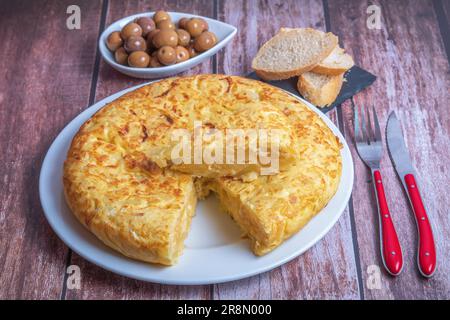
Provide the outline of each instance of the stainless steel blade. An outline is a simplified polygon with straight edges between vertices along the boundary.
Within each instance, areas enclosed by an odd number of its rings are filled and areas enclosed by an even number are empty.
[[[395,112],[391,112],[388,119],[386,131],[388,151],[391,158],[394,164],[396,170],[403,183],[404,181],[404,176],[409,173],[411,173],[415,175],[415,171],[412,165],[408,150],[405,144],[404,138],[400,124],[396,116]]]

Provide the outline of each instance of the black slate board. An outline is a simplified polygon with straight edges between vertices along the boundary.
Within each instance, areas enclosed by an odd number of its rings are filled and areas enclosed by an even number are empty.
[[[327,107],[323,108],[318,108],[324,113],[326,113],[342,103],[346,100],[350,98],[354,95],[370,85],[376,80],[376,76],[365,70],[357,66],[353,66],[345,75],[346,81],[344,82],[341,90],[335,102],[331,105]],[[297,89],[297,77],[296,77],[285,80],[275,81],[266,81],[270,84],[285,90],[295,95],[301,96]],[[253,72],[249,74],[248,73],[247,77],[253,79],[260,80],[256,74]]]

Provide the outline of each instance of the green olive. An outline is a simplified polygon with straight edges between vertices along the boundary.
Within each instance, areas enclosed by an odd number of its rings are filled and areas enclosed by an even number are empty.
[[[123,40],[126,40],[128,37],[133,36],[142,36],[142,29],[138,24],[134,22],[130,22],[122,28],[121,32],[121,36]]]
[[[185,30],[181,29],[177,29],[176,32],[178,36],[178,45],[185,47],[189,45],[191,38],[189,33]]]
[[[175,47],[178,43],[178,37],[177,33],[173,30],[169,29],[164,29],[155,34],[152,40],[153,44],[156,48],[160,48],[164,46],[168,46]]]
[[[148,66],[150,61],[150,57],[146,52],[142,51],[133,51],[128,57],[128,62],[129,66],[139,68],[144,68]]]
[[[179,63],[188,60],[190,57],[190,55],[188,51],[185,47],[181,46],[177,46],[175,49],[176,59],[176,63]]]
[[[125,50],[129,53],[136,51],[145,51],[147,48],[146,40],[143,37],[139,36],[130,36],[126,41],[124,45]]]
[[[165,65],[170,65],[175,63],[177,58],[176,56],[176,52],[174,48],[169,46],[162,46],[158,51],[157,57],[160,63],[164,64]]]
[[[150,60],[149,67],[154,68],[163,66],[159,61],[156,55],[152,56]],[[154,52],[157,53],[157,51]]]
[[[148,33],[155,29],[155,25],[154,20],[148,17],[141,17],[136,20],[136,23],[141,27],[142,31],[142,36],[145,37],[146,37]]]
[[[164,29],[168,29],[175,30],[175,24],[170,20],[163,20],[161,21],[156,24],[157,28],[162,30]]]
[[[185,17],[183,18],[181,18],[178,23],[178,27],[181,29],[186,29],[186,25],[187,23],[190,19]]]
[[[214,46],[217,42],[217,39],[214,33],[207,31],[205,32],[204,32],[196,38],[195,37],[194,43],[194,47],[196,51],[201,52],[208,50]]]
[[[203,31],[207,31],[209,28],[209,26],[206,20],[202,18],[197,18],[201,21],[202,25]]]
[[[126,51],[122,46],[115,51],[115,58],[116,62],[120,64],[125,65],[127,64],[128,57],[128,53]]]
[[[194,36],[194,38],[198,36],[204,31],[203,26],[204,28],[203,22],[199,19],[197,18],[193,18],[186,23],[186,29],[193,38]]]
[[[123,40],[121,36],[119,31],[114,31],[116,32],[112,32],[107,38],[106,44],[109,50],[110,50],[113,52],[123,45]]]
[[[166,11],[160,10],[156,12],[155,13],[153,17],[154,22],[157,24],[161,21],[164,20],[171,20],[170,16]]]

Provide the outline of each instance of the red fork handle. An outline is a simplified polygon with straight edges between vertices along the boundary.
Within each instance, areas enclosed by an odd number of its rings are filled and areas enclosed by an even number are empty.
[[[391,275],[395,276],[399,275],[403,267],[403,260],[402,251],[387,203],[384,189],[382,181],[380,170],[373,170],[373,180],[376,192],[380,226],[379,230],[380,236],[381,253],[384,265],[386,269]]]
[[[419,235],[418,236],[419,240],[418,249],[418,267],[423,276],[427,277],[431,277],[435,271],[436,267],[436,253],[434,240],[431,226],[419,192],[418,187],[413,174],[406,174],[404,177],[409,198],[412,206],[416,221]]]

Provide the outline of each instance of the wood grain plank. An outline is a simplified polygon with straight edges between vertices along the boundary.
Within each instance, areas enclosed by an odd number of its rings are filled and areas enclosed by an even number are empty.
[[[64,125],[76,115],[87,104],[94,59],[95,47],[79,45],[85,43],[94,43],[96,39],[101,5],[97,2],[89,1],[76,1],[82,10],[82,30],[68,30],[65,25],[67,16],[66,9],[72,2],[68,1],[16,1],[0,3],[0,28],[4,41],[0,48],[2,77],[0,77],[0,117],[2,121],[0,128],[0,177],[2,184],[0,195],[0,291],[0,299],[58,299],[61,291],[68,249],[49,227],[41,208],[38,193],[38,180],[41,163],[50,144]]]
[[[450,1],[442,0],[437,0],[440,1],[442,4],[442,8],[443,6],[445,16],[447,21],[447,27],[450,22]],[[450,34],[445,35],[448,37],[449,35]]]
[[[269,272],[246,279],[214,286],[214,299],[358,299],[359,295],[348,210],[346,209],[336,226],[318,243],[303,255],[284,265]],[[245,1],[237,3],[233,1],[220,1],[219,10],[219,19],[239,27],[238,33],[234,40],[218,58],[219,72],[230,74],[245,75],[251,71],[251,61],[260,46],[277,32],[280,27],[312,27],[325,30],[325,22],[322,1],[310,0],[302,1]],[[331,117],[336,122],[336,113],[332,112]]]
[[[416,226],[405,195],[386,151],[382,160],[382,169],[386,191],[392,214],[404,252],[405,267],[399,278],[392,278],[382,271],[380,289],[371,290],[365,285],[368,278],[366,271],[368,266],[377,265],[381,267],[375,201],[369,174],[351,144],[355,163],[356,179],[353,193],[355,217],[364,279],[364,294],[367,299],[425,299],[448,298],[450,290],[450,245],[447,240],[450,235],[450,225],[447,205],[450,201],[450,194],[445,191],[450,177],[448,166],[450,159],[450,119],[447,106],[450,80],[449,66],[441,38],[435,13],[431,1],[368,1],[352,2],[338,0],[329,2],[330,8],[331,30],[339,35],[345,47],[355,58],[356,63],[378,75],[378,79],[373,86],[355,97],[355,103],[368,106],[375,104],[383,131],[390,110],[395,110],[402,123],[412,159],[421,179],[421,191],[433,224],[438,256],[438,270],[433,278],[427,280],[419,276],[416,265]],[[382,30],[369,30],[366,26],[366,7],[374,3],[382,8]],[[352,137],[353,109],[348,103],[343,109],[347,136]]]
[[[134,280],[117,275],[96,266],[85,260],[74,252],[70,263],[80,266],[82,277],[81,290],[67,290],[66,299],[209,299],[211,295],[211,286],[174,286],[162,285]],[[213,1],[158,1],[144,2],[115,0],[109,2],[106,26],[125,16],[142,12],[160,10],[175,11],[198,14],[204,16],[213,17]],[[133,79],[119,73],[102,61],[100,66],[95,99],[97,101],[118,91],[138,84],[147,82],[148,80]],[[186,74],[209,73],[213,72],[211,59],[184,73]]]
[[[450,27],[449,23],[450,19],[450,1],[433,0],[433,4],[436,16],[438,21],[440,32],[444,47],[446,48],[447,58],[450,62]]]

